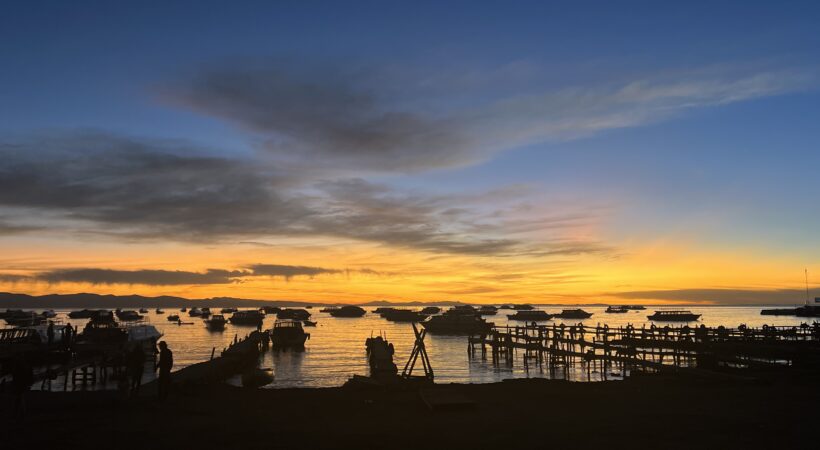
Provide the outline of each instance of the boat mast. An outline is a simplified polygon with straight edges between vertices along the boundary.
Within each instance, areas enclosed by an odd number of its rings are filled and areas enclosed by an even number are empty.
[[[808,268],[804,269],[805,273],[806,287],[806,304],[808,307],[809,303],[809,289],[808,284],[807,269]]]

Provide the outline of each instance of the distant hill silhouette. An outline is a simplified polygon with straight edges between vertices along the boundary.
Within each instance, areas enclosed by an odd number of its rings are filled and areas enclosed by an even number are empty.
[[[167,296],[149,297],[138,295],[126,295],[122,296],[87,293],[67,294],[50,294],[38,296],[16,293],[0,293],[0,308],[29,308],[33,309],[44,308],[62,309],[79,308],[103,308],[110,309],[131,307],[162,308],[176,308],[196,306],[201,307],[259,307],[265,305],[293,307],[311,305],[327,305],[344,304],[337,302],[310,302],[286,300],[266,300],[246,299],[227,297],[218,297],[202,299],[189,299],[181,297]],[[446,301],[425,303],[416,301],[412,302],[389,302],[382,299],[359,304],[363,306],[418,306],[432,303],[437,305],[448,306],[463,304],[456,301]]]

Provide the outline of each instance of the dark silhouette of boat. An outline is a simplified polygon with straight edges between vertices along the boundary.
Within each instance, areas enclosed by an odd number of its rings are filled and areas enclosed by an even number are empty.
[[[440,307],[432,306],[427,306],[429,307],[424,307],[421,311],[422,314],[433,315],[433,314],[437,314],[441,312],[441,308]]]
[[[156,314],[161,315],[165,313],[163,309],[159,308],[156,308],[155,311]]]
[[[627,313],[630,309],[626,306],[614,305],[616,306],[608,306],[605,312],[608,313]]]
[[[488,333],[493,325],[477,314],[468,314],[458,311],[454,308],[440,315],[432,316],[426,321],[422,322],[423,327],[429,332],[443,334],[475,334],[479,335]]]
[[[581,309],[565,309],[560,313],[553,316],[555,317],[565,319],[585,319],[591,317],[593,314],[585,311]]]
[[[363,308],[356,306],[351,305],[347,305],[330,312],[331,317],[346,318],[354,318],[361,317],[367,313]]]
[[[201,317],[206,318],[211,316],[211,313],[210,308],[206,307],[203,307],[201,310]]]
[[[281,309],[277,314],[277,319],[294,320],[299,320],[299,321],[308,319],[312,314],[306,310],[302,309]]]
[[[28,327],[40,325],[46,321],[45,317],[32,311],[12,310],[7,310],[4,319],[7,324],[17,327]]]
[[[188,312],[189,316],[193,317],[197,317],[202,316],[202,311],[200,308],[196,307],[192,307]]]
[[[224,316],[220,314],[215,314],[211,318],[204,320],[206,327],[210,330],[216,331],[220,330],[224,330],[227,321]]]
[[[488,315],[496,315],[499,309],[494,306],[490,305],[483,305],[485,306],[481,306],[478,310],[478,314],[483,316]]]
[[[169,321],[178,322],[180,319],[179,315],[175,314],[174,314],[167,316],[167,320]]]
[[[147,314],[149,312],[147,308],[140,308],[139,311],[139,313],[143,314]]]
[[[318,324],[317,323],[316,321],[304,320],[302,322],[304,326],[309,327],[314,327]]]
[[[256,310],[245,310],[236,312],[229,318],[230,323],[236,325],[240,325],[259,326],[263,321],[265,316],[260,311]]]
[[[229,307],[225,308],[222,308],[220,311],[221,314],[231,314],[237,312],[238,310],[237,308]]]
[[[552,315],[540,310],[521,310],[523,311],[518,311],[514,314],[507,316],[509,320],[524,321],[528,322],[547,321],[552,319],[553,315]]]
[[[429,315],[423,314],[419,311],[416,311],[404,309],[393,309],[386,312],[382,315],[386,320],[396,322],[420,322],[426,319]]]
[[[79,311],[72,311],[68,313],[68,317],[72,319],[89,319],[100,312],[105,310],[96,310],[84,309]]]
[[[305,341],[309,338],[310,334],[304,332],[301,321],[291,320],[278,320],[274,323],[274,327],[270,331],[271,343],[273,348],[299,348],[304,347]]]
[[[373,312],[382,316],[383,317],[385,313],[386,313],[395,309],[397,309],[393,307],[377,307]]]
[[[671,321],[684,322],[695,321],[702,316],[701,315],[692,313],[691,311],[685,310],[659,310],[650,315],[646,316],[653,321]]]
[[[185,312],[188,310],[186,309],[188,308],[184,307],[180,309],[180,312]]]
[[[274,306],[266,305],[259,308],[266,314],[277,314],[281,309],[280,307]]]
[[[518,305],[513,305],[511,309],[518,310],[532,310],[535,308],[531,305],[527,304],[522,304]]]
[[[121,321],[135,321],[140,320],[144,317],[136,311],[130,310],[123,310],[117,309],[115,313],[117,318]]]

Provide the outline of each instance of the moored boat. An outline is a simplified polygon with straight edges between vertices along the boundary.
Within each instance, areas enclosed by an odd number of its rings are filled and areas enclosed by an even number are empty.
[[[238,310],[237,308],[227,307],[226,308],[222,308],[220,311],[221,314],[227,314],[232,313],[230,314],[237,312]]]
[[[312,314],[306,310],[302,309],[281,309],[277,314],[277,319],[298,320],[304,320],[308,319]]]
[[[299,348],[304,347],[305,341],[309,338],[310,334],[304,332],[301,321],[291,320],[278,320],[274,323],[274,327],[269,332],[271,339],[272,348]]]
[[[18,327],[28,327],[40,325],[46,321],[46,318],[32,311],[12,310],[14,311],[7,311],[4,319],[7,324]]]
[[[626,313],[630,310],[627,306],[617,305],[612,305],[608,306],[605,312],[608,313]]]
[[[564,309],[561,313],[555,314],[554,317],[565,319],[585,319],[591,317],[593,314],[585,311],[581,309]]]
[[[175,314],[174,314],[167,316],[167,320],[170,321],[178,322],[180,319],[179,315]]]
[[[479,307],[478,314],[483,316],[488,315],[496,315],[498,310],[499,309],[494,306],[490,305],[484,305],[484,306]]]
[[[403,309],[393,309],[386,312],[381,316],[389,321],[398,322],[421,322],[429,316],[418,311]]]
[[[197,317],[202,316],[202,310],[198,307],[192,307],[188,312],[189,316],[193,317]]]
[[[219,314],[216,314],[208,319],[204,320],[207,328],[211,330],[224,330],[227,321],[223,315]]]
[[[511,315],[507,315],[508,319],[511,320],[531,322],[543,321],[547,321],[552,319],[553,315],[549,314],[544,311],[540,310],[521,310]]]
[[[263,321],[265,316],[257,310],[244,310],[235,312],[229,319],[231,324],[238,325],[243,325],[260,326]]]
[[[684,322],[695,321],[702,316],[701,315],[692,313],[691,311],[685,310],[659,310],[646,317],[653,321],[675,321]]]
[[[516,305],[512,305],[512,309],[517,310],[532,310],[535,308],[534,307],[528,304],[520,304]]]
[[[140,314],[147,314],[149,312],[147,308],[140,308],[139,311]]]
[[[331,317],[354,318],[361,317],[367,313],[363,308],[356,306],[351,305],[347,305],[330,312]]]
[[[427,331],[432,333],[447,334],[487,334],[494,324],[488,322],[483,318],[476,314],[465,314],[454,312],[451,310],[439,315],[433,316],[421,323]]]
[[[123,310],[117,309],[115,313],[117,318],[122,321],[135,321],[139,320],[143,318],[137,311],[129,310]]]
[[[156,308],[155,310],[155,314],[161,315],[165,313],[163,309],[160,308]]]
[[[440,307],[432,306],[427,306],[429,307],[424,307],[421,311],[421,313],[430,315],[437,314],[441,312],[441,308]]]

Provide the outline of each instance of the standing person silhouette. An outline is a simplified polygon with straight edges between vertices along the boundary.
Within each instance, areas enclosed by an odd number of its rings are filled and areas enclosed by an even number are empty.
[[[170,379],[170,373],[173,366],[173,355],[171,351],[168,347],[166,341],[160,341],[159,344],[160,351],[159,356],[159,360],[157,366],[159,370],[158,381],[158,396],[161,401],[163,401],[167,398],[171,380]]]

